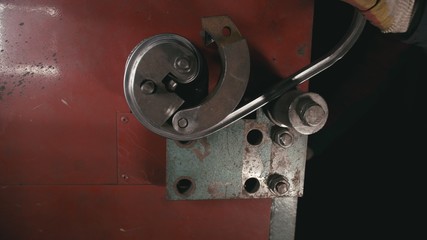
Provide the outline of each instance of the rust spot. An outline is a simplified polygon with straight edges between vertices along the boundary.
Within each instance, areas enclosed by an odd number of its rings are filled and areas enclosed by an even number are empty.
[[[295,173],[294,177],[291,179],[294,186],[297,187],[299,186],[300,182],[300,170],[297,170]]]
[[[275,151],[271,151],[271,159],[275,159],[276,157],[276,152]]]
[[[24,22],[22,22],[18,25],[23,26],[24,24]]]
[[[282,158],[282,159],[278,161],[278,167],[286,169],[289,167],[289,162],[284,158]]]
[[[197,148],[193,148],[192,150],[198,159],[202,161],[208,156],[210,155],[211,151],[211,147],[207,140],[207,138],[204,138],[200,140],[200,143],[203,149],[201,150]]]
[[[216,183],[213,183],[208,186],[208,192],[212,198],[221,198],[222,196],[220,189],[220,184]]]

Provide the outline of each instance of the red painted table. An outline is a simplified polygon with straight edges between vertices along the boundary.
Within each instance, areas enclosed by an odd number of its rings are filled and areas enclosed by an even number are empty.
[[[166,0],[156,1],[101,1],[33,0],[11,1],[0,1],[0,239],[268,239],[271,200],[169,201],[165,199],[165,140],[145,129],[131,114],[123,95],[123,79],[125,62],[132,48],[146,37],[165,32],[177,33],[191,40],[197,47],[202,47],[200,18],[204,16],[229,15],[247,40],[251,51],[252,61],[262,65],[253,65],[254,76],[288,76],[310,62],[313,1],[175,1]],[[211,66],[211,75],[217,74],[218,66]]]

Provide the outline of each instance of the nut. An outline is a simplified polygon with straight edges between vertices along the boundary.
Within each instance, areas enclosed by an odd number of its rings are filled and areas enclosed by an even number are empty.
[[[272,138],[274,142],[283,148],[287,148],[291,146],[292,146],[294,138],[293,134],[290,132],[288,128],[277,128],[272,131]]]
[[[283,175],[275,173],[269,176],[267,182],[269,189],[274,193],[278,195],[283,195],[287,193],[289,191],[290,185],[286,178]]]

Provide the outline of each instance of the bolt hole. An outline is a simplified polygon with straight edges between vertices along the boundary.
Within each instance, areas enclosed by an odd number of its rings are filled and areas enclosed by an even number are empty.
[[[256,178],[250,178],[245,181],[244,186],[245,191],[249,193],[254,193],[258,191],[260,186],[260,183],[258,179]]]
[[[262,142],[263,138],[263,135],[261,131],[257,129],[252,129],[254,130],[250,130],[247,135],[247,140],[249,144],[254,145],[258,145]]]
[[[225,27],[224,26],[222,30],[222,34],[224,37],[228,37],[231,36],[231,28],[227,26],[226,26]]]
[[[178,180],[176,184],[176,189],[179,194],[187,196],[190,195],[193,189],[193,182],[189,179],[185,178],[181,178],[183,179]]]

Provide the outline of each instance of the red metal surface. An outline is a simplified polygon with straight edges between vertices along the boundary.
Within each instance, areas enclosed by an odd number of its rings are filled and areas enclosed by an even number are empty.
[[[270,200],[239,201],[168,202],[164,197],[164,140],[148,131],[132,117],[123,95],[123,78],[125,61],[131,50],[143,39],[159,33],[171,32],[183,35],[202,49],[200,35],[200,17],[226,14],[230,16],[248,41],[254,63],[264,63],[265,69],[253,63],[254,76],[269,76],[273,74],[286,77],[310,62],[313,1],[211,1],[158,1],[44,0],[0,1],[0,217],[0,236],[9,239],[77,239],[117,239],[122,237],[152,239],[267,239]],[[121,184],[153,184],[161,186],[126,186]],[[121,122],[121,116],[128,116],[129,123]],[[218,66],[211,66],[213,76]]]
[[[269,205],[267,200],[194,201],[165,201],[164,188],[153,186],[138,186],[22,186],[0,187],[0,239],[90,239],[235,239],[267,239],[269,219]]]
[[[165,172],[166,166],[165,153],[166,143],[165,139],[151,132],[145,128],[141,127],[141,123],[130,113],[118,113],[117,118],[117,134],[118,154],[117,158],[118,164],[118,168],[119,184],[144,184],[165,185]]]

